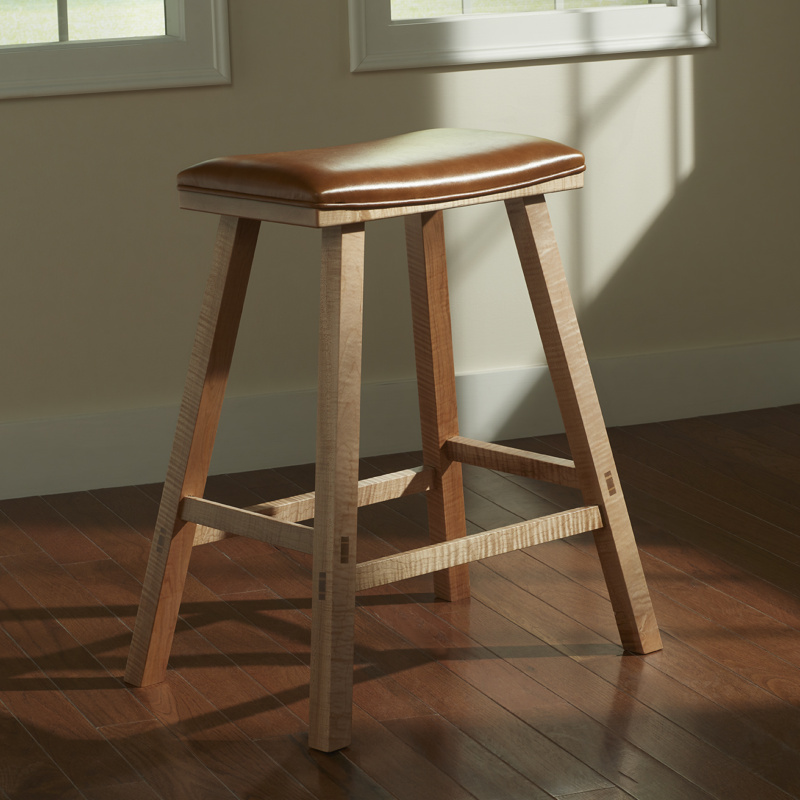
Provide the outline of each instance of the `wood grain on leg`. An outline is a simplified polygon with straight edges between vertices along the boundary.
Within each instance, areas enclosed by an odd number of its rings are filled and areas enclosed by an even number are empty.
[[[179,515],[180,501],[187,495],[202,496],[204,489],[260,223],[252,220],[223,217],[220,222],[212,272],[207,285],[192,353],[171,456],[154,535],[125,676],[128,683],[142,687],[164,679],[194,536],[194,524],[182,522]]]
[[[448,457],[444,446],[449,439],[458,435],[458,424],[443,224],[443,217],[441,211],[406,217],[406,234],[410,281],[424,464],[437,470],[439,480],[427,494],[429,528],[432,543],[452,540],[466,535],[461,465]],[[464,564],[434,573],[434,586],[437,597],[447,600],[459,600],[469,596],[469,567]]]
[[[309,746],[327,753],[350,744],[352,708],[356,546],[358,494],[359,425],[360,416],[364,225],[323,230],[323,245],[318,380],[317,450],[312,597],[312,629]]]
[[[601,506],[606,526],[594,534],[623,646],[632,652],[646,653],[661,649],[661,640],[617,473],[569,291],[544,197],[510,200],[506,204],[550,371],[558,399],[585,504]]]

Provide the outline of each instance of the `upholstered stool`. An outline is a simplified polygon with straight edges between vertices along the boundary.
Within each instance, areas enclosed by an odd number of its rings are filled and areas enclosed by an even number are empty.
[[[350,742],[355,592],[433,571],[436,596],[450,601],[469,596],[468,562],[587,531],[593,532],[624,648],[640,654],[660,649],[660,638],[544,199],[547,193],[582,187],[583,154],[563,145],[529,136],[481,131],[442,129],[414,132],[374,142],[312,150],[214,159],[185,170],[177,177],[182,207],[221,215],[213,268],[203,303],[125,677],[133,685],[153,684],[164,677],[192,546],[233,533],[313,554],[310,746],[328,752]],[[258,231],[261,220],[323,229],[317,439],[316,493],[237,510],[202,498]],[[464,438],[458,430],[442,217],[442,209],[498,201],[505,202],[574,459],[560,459]],[[363,253],[365,221],[405,215],[424,460],[421,468],[358,482]],[[565,512],[466,537],[461,462],[579,488],[585,505]],[[426,492],[432,545],[356,565],[357,507],[415,492]],[[297,522],[314,518],[313,528]]]

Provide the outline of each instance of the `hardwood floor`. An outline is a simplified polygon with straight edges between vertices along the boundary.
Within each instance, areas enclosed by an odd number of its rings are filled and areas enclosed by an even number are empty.
[[[161,487],[146,486],[0,501],[0,797],[25,799],[166,800],[220,798],[492,799],[649,800],[775,800],[800,797],[800,406],[615,429],[611,437],[664,640],[664,651],[644,657],[622,654],[591,538],[587,534],[472,565],[473,599],[452,604],[432,602],[430,575],[362,593],[356,619],[355,737],[352,746],[332,756],[307,751],[310,559],[236,537],[195,549],[167,682],[134,690],[121,681]],[[474,532],[579,504],[574,490],[464,467],[468,521]],[[425,499],[415,496],[360,510],[359,554],[362,560],[424,543]],[[314,480],[311,466],[213,477],[206,496],[243,505],[307,491]],[[405,454],[362,461],[364,476],[417,465],[418,457]],[[515,441],[515,445],[559,455],[565,452],[562,436]]]

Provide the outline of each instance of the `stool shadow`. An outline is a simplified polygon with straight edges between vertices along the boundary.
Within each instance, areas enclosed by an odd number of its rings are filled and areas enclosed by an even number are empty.
[[[208,668],[245,667],[256,666],[267,668],[308,665],[309,622],[306,617],[302,624],[274,617],[254,618],[252,614],[277,610],[310,608],[310,598],[301,597],[282,600],[239,600],[232,602],[191,602],[182,604],[177,637],[187,625],[202,636],[204,626],[229,620],[258,630],[279,644],[297,642],[301,649],[298,653],[286,649],[282,652],[214,652],[186,655],[175,653],[169,658],[170,669],[178,671]],[[130,643],[131,633],[126,632],[92,642],[86,647],[76,641],[74,647],[38,656],[33,660],[27,657],[0,657],[0,691],[24,692],[116,689],[136,692],[114,674],[124,671],[127,654],[102,656],[119,651]],[[495,647],[490,650],[480,645],[437,648],[436,657],[410,643],[406,647],[380,650],[380,656],[368,643],[356,641],[356,668],[381,663],[380,672],[387,675],[435,661],[505,660],[568,657],[544,643],[540,645]],[[136,608],[128,605],[108,606],[77,606],[60,608],[54,613],[40,607],[0,612],[0,624],[6,619],[33,621],[52,617],[65,620],[102,618],[133,614]],[[611,643],[603,644],[575,643],[567,645],[570,653],[580,656],[620,656],[620,647]],[[364,607],[403,603],[416,603],[413,595],[362,597]],[[307,685],[272,696],[285,705],[308,696]],[[78,675],[71,656],[80,655],[85,662],[88,652],[92,661],[84,668],[97,674]],[[375,675],[357,674],[356,682],[372,680]],[[70,675],[57,674],[68,663]],[[230,607],[230,614],[220,616],[220,609]],[[394,660],[401,664],[397,669],[387,668]],[[428,602],[432,596],[423,593],[420,598]],[[35,668],[40,675],[28,676]]]

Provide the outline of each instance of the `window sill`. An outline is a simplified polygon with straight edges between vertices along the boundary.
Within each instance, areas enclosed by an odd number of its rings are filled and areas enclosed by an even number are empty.
[[[351,71],[461,65],[543,59],[554,59],[701,47],[715,44],[714,0],[677,1],[676,5],[654,5],[495,15],[481,15],[392,22],[390,0],[350,0]]]

